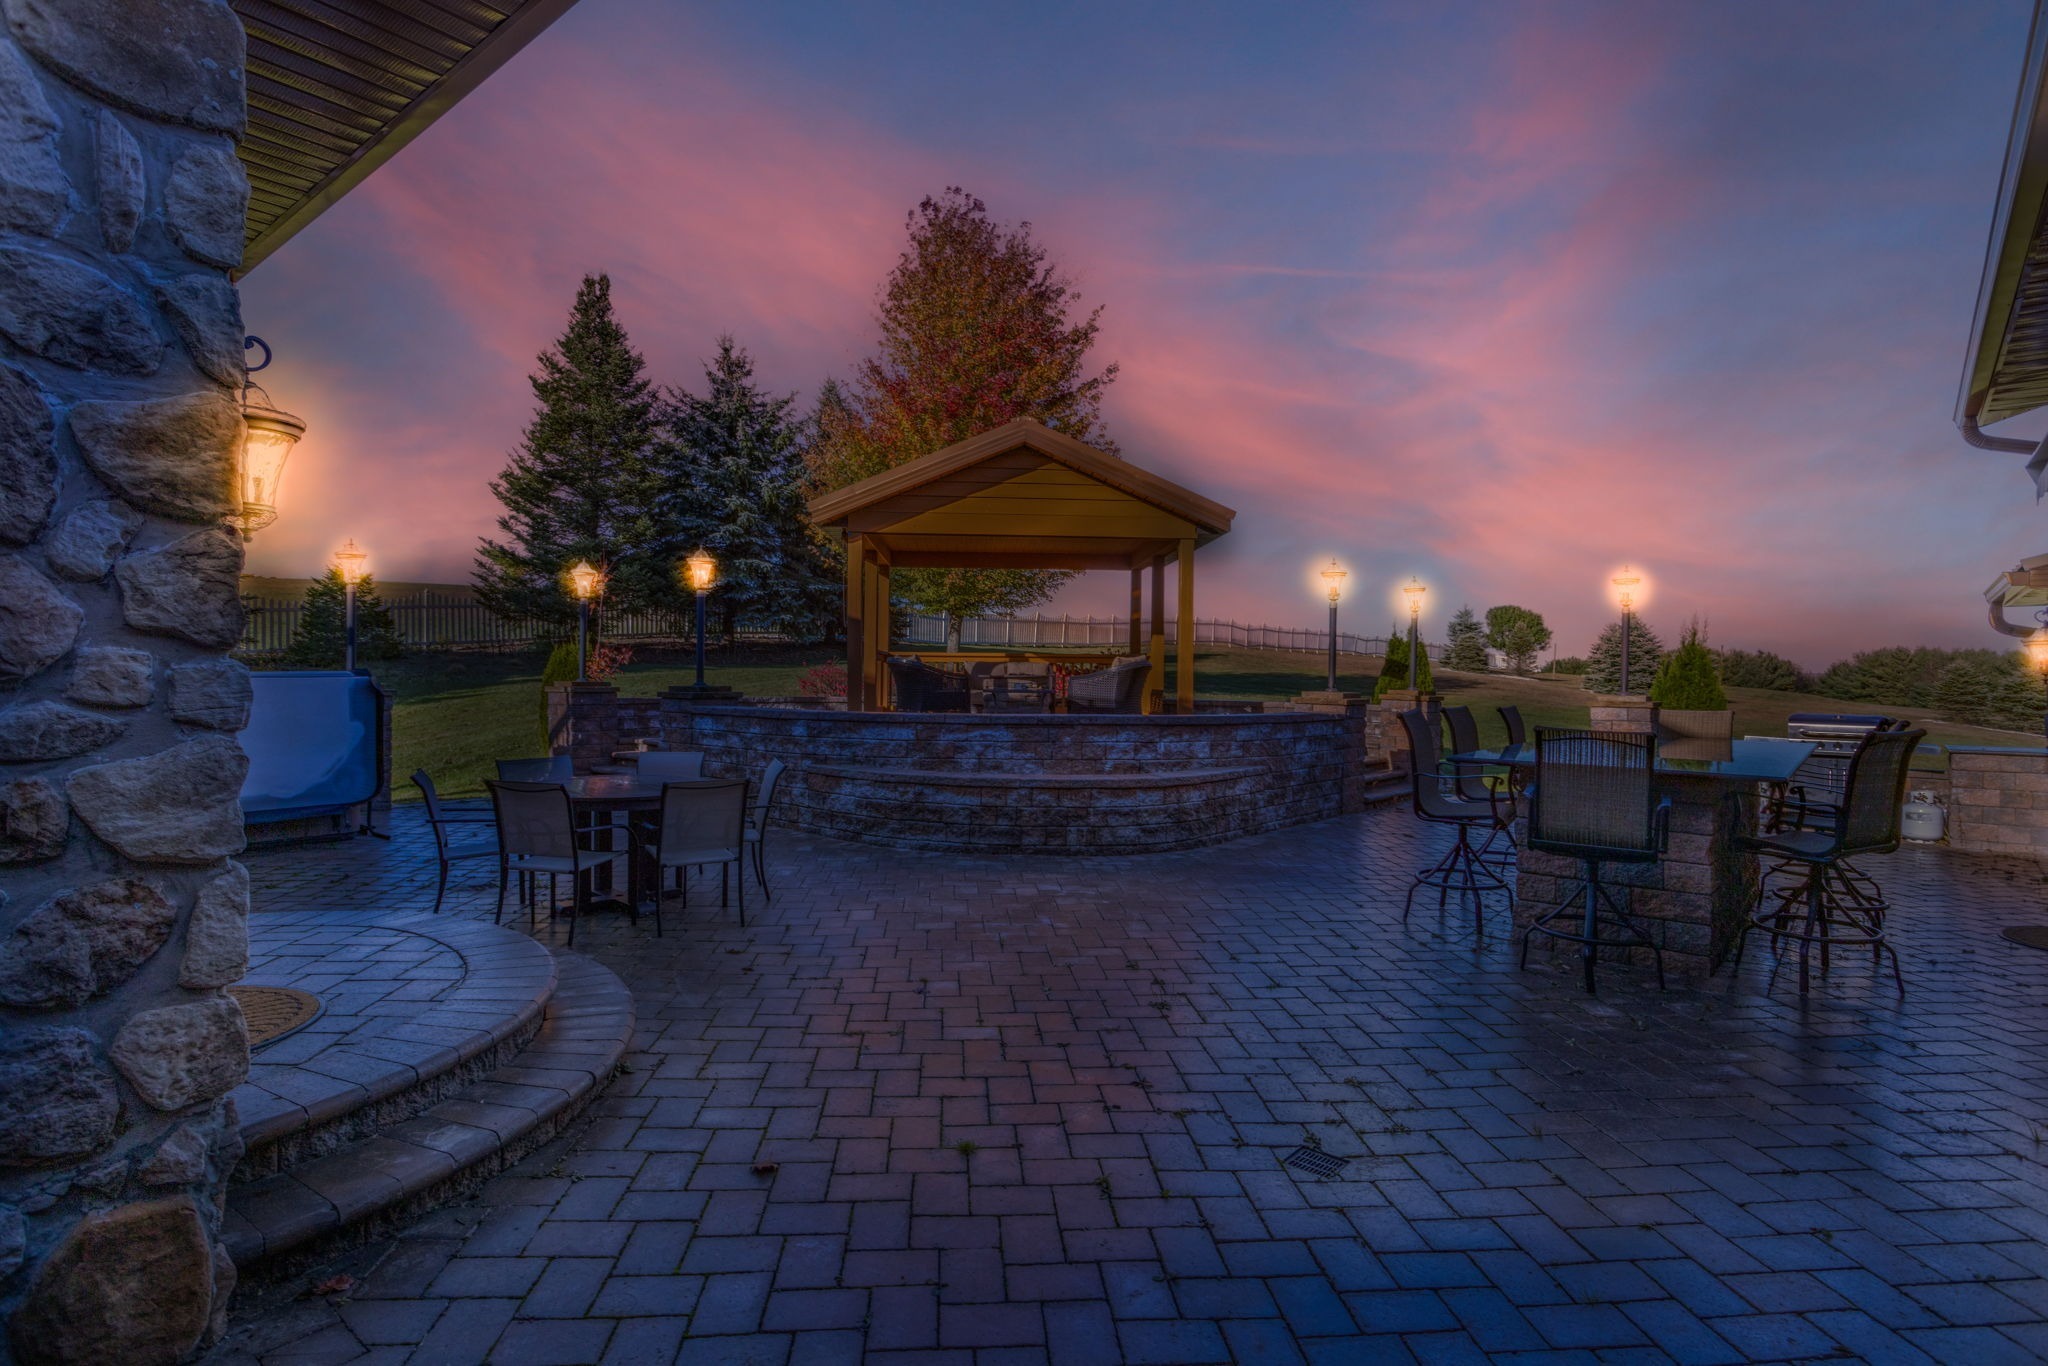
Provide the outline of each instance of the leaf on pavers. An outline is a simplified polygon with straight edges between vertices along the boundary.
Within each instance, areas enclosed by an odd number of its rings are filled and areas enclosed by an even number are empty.
[[[762,1161],[752,1164],[752,1172],[756,1175],[773,1175],[779,1171],[779,1162],[769,1161]]]
[[[348,1295],[356,1286],[355,1278],[345,1273],[330,1276],[313,1284],[306,1293],[306,1297],[311,1298]]]

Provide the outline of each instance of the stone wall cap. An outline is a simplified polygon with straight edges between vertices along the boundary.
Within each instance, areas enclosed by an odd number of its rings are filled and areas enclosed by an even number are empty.
[[[2048,757],[2048,750],[2040,746],[1969,746],[1949,745],[1945,748],[1950,755],[2034,756],[2039,757]]]
[[[832,765],[806,765],[804,772],[907,785],[971,787],[1051,788],[1152,788],[1186,786],[1260,775],[1265,771],[1255,766],[1160,770],[1137,773],[1076,773],[938,770]]]
[[[821,710],[813,707],[684,704],[694,713],[713,716],[799,718],[814,724],[937,724],[949,726],[986,727],[1044,726],[1055,727],[1133,727],[1146,729],[1199,728],[1251,724],[1283,726],[1324,725],[1345,719],[1331,714],[1268,712],[1229,712],[1182,715],[1001,713],[993,714]]]

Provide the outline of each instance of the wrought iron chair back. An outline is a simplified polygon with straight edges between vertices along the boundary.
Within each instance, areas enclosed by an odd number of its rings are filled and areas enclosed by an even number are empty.
[[[1611,861],[1648,862],[1657,858],[1661,844],[1654,776],[1656,741],[1651,735],[1537,727],[1535,745],[1534,792],[1525,842],[1530,848],[1573,857]]]

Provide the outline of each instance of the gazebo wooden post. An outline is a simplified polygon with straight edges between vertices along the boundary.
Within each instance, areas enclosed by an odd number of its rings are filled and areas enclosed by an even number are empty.
[[[1163,693],[1166,656],[1164,598],[1164,555],[1154,555],[1151,568],[1151,607],[1148,655],[1150,666],[1146,683],[1144,709],[1149,714],[1154,708],[1154,699]]]
[[[845,540],[845,575],[844,620],[847,654],[847,703],[849,710],[868,710],[872,708],[872,683],[868,676],[869,645],[865,634],[866,578],[865,570],[866,554],[863,536],[849,534]]]
[[[892,680],[888,672],[887,660],[892,652],[892,627],[890,603],[891,567],[885,554],[878,553],[876,567],[872,577],[874,598],[871,619],[873,623],[875,690],[878,708],[890,706]]]
[[[1128,651],[1132,656],[1144,653],[1143,623],[1142,619],[1143,601],[1142,567],[1135,563],[1131,566],[1128,635]]]
[[[1182,539],[1179,544],[1178,557],[1177,669],[1176,714],[1191,715],[1195,709],[1195,675],[1194,660],[1195,642],[1194,539]]]

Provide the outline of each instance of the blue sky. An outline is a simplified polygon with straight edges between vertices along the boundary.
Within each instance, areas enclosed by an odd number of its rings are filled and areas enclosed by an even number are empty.
[[[1546,613],[1570,653],[1598,629],[1611,568],[1631,560],[1652,577],[1649,619],[1669,636],[1697,612],[1720,644],[1772,647],[1816,666],[1849,649],[1898,642],[1989,645],[1976,592],[2043,538],[2018,462],[1964,448],[1949,423],[2026,29],[2025,4],[850,6],[585,0],[470,98],[244,282],[246,321],[278,348],[270,392],[313,424],[288,477],[284,517],[252,547],[257,572],[306,573],[347,535],[371,547],[385,578],[460,580],[493,512],[486,486],[529,415],[531,358],[556,335],[581,272],[611,271],[624,320],[661,381],[689,385],[722,330],[752,349],[768,383],[808,395],[870,346],[873,299],[918,197],[960,183],[1006,220],[1026,219],[1105,316],[1100,355],[1123,366],[1105,410],[1126,455],[1238,508],[1237,530],[1204,555],[1201,613],[1292,625],[1319,617],[1310,562],[1341,556],[1363,621],[1389,618],[1393,586],[1415,572],[1433,585],[1432,607],[1517,601]],[[1070,592],[1073,610],[1114,611],[1118,589],[1107,581]]]

